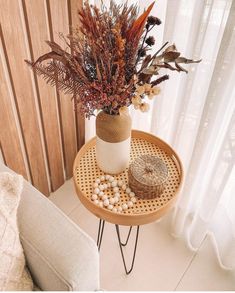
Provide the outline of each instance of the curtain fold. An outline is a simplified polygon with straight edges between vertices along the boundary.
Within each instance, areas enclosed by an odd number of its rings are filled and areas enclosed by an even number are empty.
[[[163,139],[177,151],[183,162],[186,176],[179,200],[173,214],[172,223],[172,233],[178,237],[184,237],[189,247],[194,250],[199,248],[205,236],[209,233],[212,237],[221,267],[231,270],[235,269],[235,133],[235,59],[234,55],[235,49],[235,1],[229,0],[157,0],[152,13],[162,19],[162,25],[153,32],[156,39],[156,48],[160,47],[165,41],[175,43],[182,55],[195,59],[203,58],[201,63],[188,65],[189,74],[169,72],[170,80],[161,85],[161,93],[151,101],[151,110],[147,114],[131,109],[133,121],[133,128],[151,132]],[[139,1],[132,1],[127,2],[140,4],[140,11],[150,4],[153,0]],[[87,138],[94,135],[94,120],[87,125]],[[120,3],[125,1],[116,1]]]

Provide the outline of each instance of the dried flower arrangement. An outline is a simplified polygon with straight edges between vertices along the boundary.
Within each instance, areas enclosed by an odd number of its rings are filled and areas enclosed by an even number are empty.
[[[128,7],[127,3],[118,5],[111,1],[109,9],[103,5],[99,8],[85,2],[83,8],[78,12],[82,26],[73,30],[73,34],[66,36],[61,35],[67,46],[65,50],[53,41],[46,41],[52,51],[38,58],[35,62],[25,60],[28,64],[52,86],[56,85],[58,89],[72,95],[76,105],[80,104],[79,110],[87,117],[94,115],[94,111],[101,109],[109,114],[115,115],[126,111],[127,107],[133,104],[135,108],[144,112],[148,110],[149,104],[144,101],[146,97],[151,99],[160,92],[159,84],[168,79],[168,75],[159,76],[159,71],[164,68],[180,72],[181,71],[188,72],[180,64],[197,63],[201,60],[196,61],[182,57],[174,45],[167,46],[168,41],[154,54],[148,53],[155,42],[154,37],[149,35],[150,31],[156,26],[160,25],[161,21],[157,17],[149,16],[154,3],[149,6],[146,11],[138,17],[138,8],[135,4]]]

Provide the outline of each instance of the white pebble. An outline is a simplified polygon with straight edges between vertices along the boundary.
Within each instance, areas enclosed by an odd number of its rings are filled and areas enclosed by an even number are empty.
[[[134,203],[136,203],[137,200],[136,197],[131,197],[131,201]]]
[[[119,201],[119,197],[114,197],[115,203],[118,203]]]
[[[99,188],[102,192],[104,190],[104,186],[103,185],[99,185]]]
[[[133,202],[132,201],[128,201],[127,203],[128,207],[133,207]]]
[[[117,208],[114,207],[112,210],[115,214],[117,212]]]
[[[132,197],[136,196],[135,195],[135,193],[134,192],[130,192],[129,196]]]
[[[119,192],[119,188],[117,186],[113,188],[113,192],[115,193]]]
[[[127,210],[128,208],[127,204],[125,202],[123,205],[122,203],[122,208],[123,210]]]
[[[117,180],[113,180],[115,181],[112,181],[111,185],[112,187],[116,187],[117,185]]]
[[[99,188],[95,188],[94,191],[95,194],[99,194],[100,190]]]
[[[101,181],[105,181],[105,176],[101,176],[100,179]]]
[[[107,198],[108,200],[108,197],[105,193],[102,197],[102,199],[104,202]]]
[[[97,194],[92,194],[92,200],[96,200],[98,198]]]
[[[105,199],[103,203],[103,205],[107,207],[109,204],[109,200],[107,199]]]
[[[115,198],[110,198],[110,200],[109,201],[111,205],[112,203],[112,206],[115,202]]]
[[[97,188],[98,187],[98,183],[95,182],[93,185],[94,188]]]
[[[120,197],[120,193],[118,192],[114,194],[114,197],[118,197],[119,198]]]
[[[112,182],[114,181],[114,177],[110,176],[109,181]]]
[[[100,179],[98,178],[94,181],[99,184],[100,183]]]
[[[111,205],[108,205],[108,209],[111,210],[113,209],[113,205],[109,204]]]
[[[98,195],[100,197],[102,197],[104,194],[103,190],[102,192],[101,190]]]
[[[122,207],[120,206],[116,209],[120,212],[122,211]]]
[[[109,180],[110,176],[111,175],[106,174],[108,175],[105,175],[105,179],[108,180]]]
[[[127,188],[126,189],[126,193],[129,194],[130,194],[131,190],[129,187]]]
[[[122,186],[122,190],[124,190],[125,191],[127,187],[126,184],[123,184]]]
[[[106,183],[104,184],[103,185],[105,191],[108,187],[108,186]]]
[[[123,184],[123,181],[121,180],[118,181],[118,185],[120,188]]]
[[[94,202],[97,206],[99,204],[99,200],[94,200]]]
[[[103,207],[103,202],[101,200],[99,203],[100,208],[101,207]]]

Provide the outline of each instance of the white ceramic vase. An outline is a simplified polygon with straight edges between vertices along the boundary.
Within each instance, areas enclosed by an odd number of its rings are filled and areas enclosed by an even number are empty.
[[[110,115],[102,111],[97,115],[96,122],[96,157],[98,166],[103,172],[111,174],[117,174],[122,172],[128,167],[130,158],[131,127],[131,118],[129,114],[117,115]]]

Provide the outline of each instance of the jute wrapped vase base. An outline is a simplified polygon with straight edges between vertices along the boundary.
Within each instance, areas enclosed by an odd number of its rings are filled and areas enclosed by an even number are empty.
[[[130,158],[130,150],[131,128],[131,118],[129,114],[117,115],[110,115],[102,111],[97,115],[96,122],[96,157],[98,166],[103,172],[111,174],[116,174],[120,173],[125,170],[126,167],[128,167]]]

